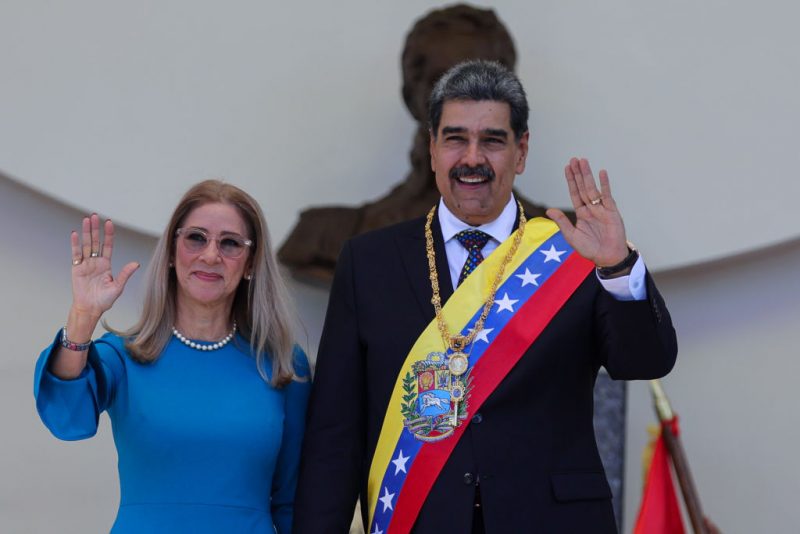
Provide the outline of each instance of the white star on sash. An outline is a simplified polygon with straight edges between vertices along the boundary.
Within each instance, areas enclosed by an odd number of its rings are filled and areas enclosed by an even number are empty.
[[[488,334],[494,330],[494,328],[485,328],[476,334],[474,340],[477,341],[479,340],[484,342],[489,343]]]
[[[411,457],[404,457],[401,449],[397,458],[391,461],[395,466],[395,474],[396,476],[401,470],[403,473],[407,473],[406,468],[406,462]]]
[[[566,250],[562,251],[556,250],[555,246],[552,244],[549,250],[538,250],[546,256],[544,262],[546,263],[550,261],[554,261],[561,262],[560,256],[566,253]]]
[[[377,524],[376,522],[374,531],[369,534],[383,534],[383,531],[379,529]]]
[[[388,491],[388,487],[384,487],[384,494],[379,500],[383,505],[383,514],[388,510],[393,510],[392,500],[396,494],[392,493],[390,494]]]
[[[527,267],[524,274],[514,275],[522,280],[522,288],[529,284],[532,284],[538,287],[539,285],[537,280],[542,274],[534,274],[530,272]]]
[[[513,313],[514,312],[513,305],[517,303],[519,299],[509,299],[507,291],[504,295],[503,299],[495,300],[494,303],[498,305],[497,314],[501,311],[505,310],[509,311]]]

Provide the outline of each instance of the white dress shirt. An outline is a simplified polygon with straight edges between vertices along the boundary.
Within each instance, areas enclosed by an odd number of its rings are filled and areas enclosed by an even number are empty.
[[[493,221],[476,227],[470,226],[456,217],[446,206],[442,198],[440,199],[438,211],[439,222],[444,240],[451,280],[455,291],[463,266],[468,256],[468,252],[455,237],[459,232],[469,229],[477,229],[487,234],[491,237],[481,251],[484,258],[488,257],[502,242],[510,236],[517,218],[517,204],[512,194],[510,199],[499,216]],[[644,300],[646,296],[645,273],[645,266],[640,254],[629,275],[611,279],[604,279],[598,278],[603,288],[618,300]]]

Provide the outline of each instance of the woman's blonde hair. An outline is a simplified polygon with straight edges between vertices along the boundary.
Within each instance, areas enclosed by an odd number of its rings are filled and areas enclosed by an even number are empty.
[[[249,342],[251,350],[256,356],[258,370],[262,377],[276,387],[281,387],[289,383],[295,376],[293,361],[294,344],[290,318],[290,308],[286,289],[271,247],[266,221],[258,204],[252,197],[237,187],[218,180],[206,180],[195,185],[187,191],[176,207],[158,243],[147,271],[144,302],[140,320],[129,330],[115,333],[127,338],[126,346],[133,359],[142,363],[151,363],[159,357],[172,336],[172,328],[176,321],[176,296],[177,282],[175,273],[171,266],[175,253],[176,232],[191,211],[200,206],[211,203],[224,203],[235,207],[243,218],[254,246],[250,247],[249,269],[252,276],[251,280],[242,279],[235,293],[231,314],[238,326],[239,333]],[[265,367],[271,359],[272,377],[270,381]]]

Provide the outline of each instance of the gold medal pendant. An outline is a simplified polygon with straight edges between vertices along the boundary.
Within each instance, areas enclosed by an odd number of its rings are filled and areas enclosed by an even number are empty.
[[[465,392],[463,380],[458,380],[458,377],[464,376],[467,372],[469,367],[469,356],[459,350],[450,354],[448,360],[448,367],[453,381],[450,386],[450,398],[452,402],[452,423],[453,429],[459,425],[459,403],[463,401]],[[459,349],[463,347],[462,343],[454,342],[452,345],[454,350]]]
[[[457,377],[463,375],[468,369],[469,363],[468,356],[462,352],[454,352],[449,355],[448,367],[452,375]]]
[[[452,385],[450,389],[450,398],[453,403],[452,416],[452,427],[455,429],[459,424],[459,404],[464,398],[465,391],[463,386],[458,384],[456,385]]]

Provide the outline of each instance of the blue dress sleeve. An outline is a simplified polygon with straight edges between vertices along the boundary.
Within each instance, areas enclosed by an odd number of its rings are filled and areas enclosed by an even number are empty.
[[[125,369],[121,353],[124,349],[120,338],[109,333],[90,345],[86,366],[79,376],[70,380],[62,380],[49,371],[50,360],[60,346],[62,331],[59,331],[53,343],[41,353],[36,363],[34,381],[34,392],[37,410],[42,421],[55,437],[64,440],[77,440],[89,438],[96,434],[100,413],[111,405],[119,383],[124,377]]]
[[[272,487],[271,512],[278,534],[290,534],[292,528],[293,514],[293,505],[296,488],[301,448],[305,425],[305,417],[311,386],[311,374],[307,358],[302,349],[296,346],[294,356],[295,373],[300,380],[294,380],[285,387],[285,399],[283,436],[275,470]]]

